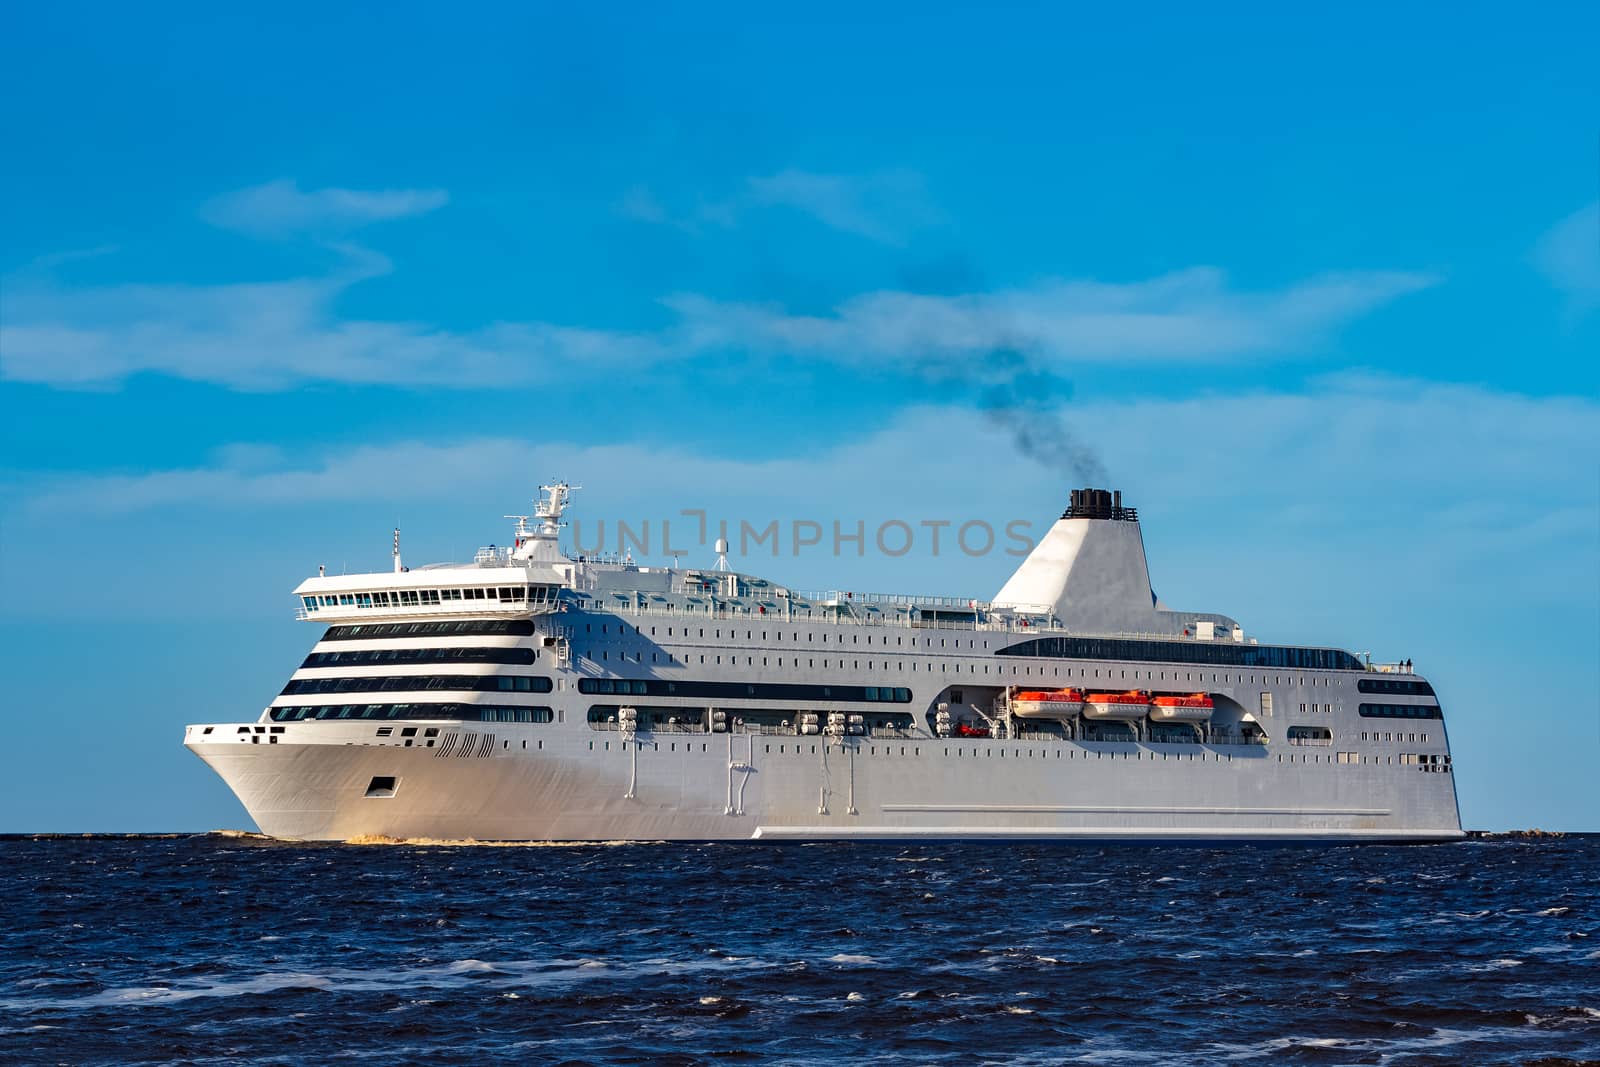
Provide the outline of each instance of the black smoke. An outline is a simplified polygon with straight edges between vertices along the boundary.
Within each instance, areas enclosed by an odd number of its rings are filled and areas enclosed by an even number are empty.
[[[1051,470],[1069,476],[1074,485],[1108,485],[1107,471],[1097,449],[1087,442],[1069,417],[1072,389],[1069,381],[1041,367],[1018,349],[1009,347],[992,350],[973,369],[977,405],[991,424],[1009,435],[1016,448],[1024,455]]]

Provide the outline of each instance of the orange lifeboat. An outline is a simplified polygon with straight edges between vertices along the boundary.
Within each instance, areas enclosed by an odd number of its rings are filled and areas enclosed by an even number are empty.
[[[1130,721],[1141,721],[1151,709],[1151,697],[1149,691],[1133,690],[1121,693],[1091,693],[1085,699],[1084,715],[1091,719]]]
[[[1073,688],[1051,690],[1026,690],[1016,693],[1011,700],[1011,710],[1018,718],[1065,719],[1077,715],[1083,710],[1085,700],[1083,691]]]
[[[1210,695],[1202,693],[1197,693],[1190,695],[1161,695],[1153,698],[1150,713],[1151,721],[1164,722],[1199,723],[1210,721],[1214,708],[1214,701]]]
[[[955,737],[985,738],[990,736],[990,730],[986,727],[976,727],[964,722],[956,724],[953,731]]]

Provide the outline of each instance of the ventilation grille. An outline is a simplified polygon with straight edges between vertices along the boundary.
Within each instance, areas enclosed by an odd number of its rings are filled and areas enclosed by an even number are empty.
[[[443,735],[439,746],[434,751],[435,758],[489,758],[493,754],[497,735],[490,733],[448,732]]]

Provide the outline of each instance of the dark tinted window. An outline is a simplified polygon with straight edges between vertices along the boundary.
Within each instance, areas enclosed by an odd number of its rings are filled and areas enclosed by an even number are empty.
[[[1358,708],[1361,717],[1377,718],[1442,719],[1442,712],[1440,706],[1415,704],[1400,705],[1363,703]]]
[[[998,655],[1084,659],[1138,661],[1262,668],[1336,670],[1365,670],[1357,656],[1343,650],[1193,641],[1174,641],[1076,637],[1049,637],[1029,640],[998,650]]]
[[[506,706],[459,703],[410,703],[406,704],[367,704],[278,707],[271,709],[270,717],[273,721],[284,722],[317,719],[417,720],[460,720],[464,721],[549,723],[554,720],[553,710],[548,707]],[[415,732],[402,730],[402,736]],[[437,731],[429,731],[429,737]]]
[[[389,637],[454,636],[499,634],[526,636],[533,634],[533,623],[528,620],[467,619],[424,622],[378,623],[332,626],[323,636],[322,641],[384,638]]]
[[[1358,681],[1358,691],[1365,693],[1384,693],[1427,696],[1434,696],[1434,690],[1428,682],[1419,680],[1384,678],[1363,678]]]
[[[821,685],[790,683],[752,683],[585,678],[579,680],[579,691],[588,694],[642,695],[661,696],[737,698],[772,700],[910,703],[912,691],[903,687],[873,687],[853,685]]]
[[[474,663],[532,664],[536,657],[536,649],[522,647],[503,648],[431,648],[367,649],[311,653],[301,667],[327,667],[353,665],[374,665],[396,663],[432,663],[451,662]]]
[[[372,677],[332,677],[291,680],[282,691],[282,695],[334,693],[423,691],[447,690],[526,692],[544,693],[553,690],[550,678],[520,675],[459,676],[449,675],[404,675]]]

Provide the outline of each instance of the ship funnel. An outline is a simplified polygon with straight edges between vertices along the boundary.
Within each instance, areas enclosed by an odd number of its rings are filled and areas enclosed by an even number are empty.
[[[1156,632],[1160,630],[1136,508],[1124,505],[1121,492],[1089,487],[1071,490],[1068,507],[996,595],[995,603],[1015,605],[1051,605],[1055,615],[1069,628],[1090,632]]]

